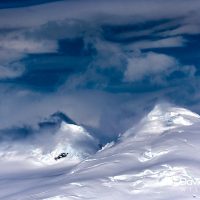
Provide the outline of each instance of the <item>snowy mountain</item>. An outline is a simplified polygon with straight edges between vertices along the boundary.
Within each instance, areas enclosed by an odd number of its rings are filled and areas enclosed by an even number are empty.
[[[123,136],[132,135],[133,132],[137,132],[137,136],[136,137],[142,136],[147,137],[157,134],[161,134],[165,132],[165,131],[172,130],[179,127],[185,126],[189,126],[197,122],[199,122],[200,118],[198,114],[192,112],[186,109],[177,107],[173,107],[168,104],[160,104],[155,106],[153,110],[145,117],[142,119],[140,123],[129,130]]]
[[[41,128],[46,128],[54,126],[60,126],[61,123],[64,122],[68,124],[72,124],[77,125],[73,120],[63,113],[59,111],[55,113],[54,113],[47,118],[46,118],[38,124]]]
[[[18,199],[22,200],[31,199],[55,200],[94,199],[102,200],[107,199],[119,200],[124,199],[150,200],[155,199],[162,200],[177,199],[183,200],[200,199],[199,187],[200,181],[200,170],[199,172],[200,156],[198,153],[200,149],[200,136],[199,132],[200,126],[200,116],[186,109],[172,106],[166,104],[158,105],[135,126],[131,128],[121,135],[116,143],[107,144],[103,149],[92,153],[78,164],[69,166],[67,163],[61,166],[57,165],[38,168],[27,171],[18,171],[11,176],[9,173],[1,172],[0,176],[2,181],[1,188],[0,199],[7,199],[11,200]],[[78,132],[82,135],[84,131],[76,125],[70,125],[65,123],[61,126],[60,131],[72,132],[71,136]],[[84,138],[90,138],[86,132]],[[64,135],[60,141],[65,141]],[[76,141],[77,137],[69,141]],[[89,142],[86,146],[90,146]]]
[[[79,162],[83,159],[90,155],[95,153],[98,149],[98,141],[93,138],[87,131],[85,128],[77,124],[63,113],[61,112],[57,112],[39,122],[37,127],[30,127],[14,128],[7,130],[2,130],[0,135],[6,135],[6,138],[2,136],[2,139],[0,147],[0,158],[1,162],[10,161],[18,161],[20,160],[26,162],[26,161],[31,162],[38,165],[55,164],[62,161],[73,162]],[[62,153],[68,153],[67,158],[63,159],[56,160],[54,159]],[[17,140],[16,139],[19,135],[23,135],[24,131],[26,133],[26,137],[22,137]]]

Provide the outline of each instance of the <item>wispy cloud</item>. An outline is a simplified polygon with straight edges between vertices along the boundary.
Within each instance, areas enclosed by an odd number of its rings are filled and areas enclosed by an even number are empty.
[[[17,65],[10,67],[8,67],[0,66],[0,80],[5,79],[10,79],[19,77],[23,74],[24,70],[24,66],[17,64]]]
[[[1,50],[5,49],[6,50],[10,50],[18,52],[25,54],[36,53],[46,53],[57,52],[58,47],[56,41],[44,40],[41,41],[37,40],[31,40],[22,38],[18,39],[12,38],[4,38],[4,39],[0,41],[0,46]]]
[[[136,42],[132,44],[126,45],[127,49],[132,50],[130,49],[135,50],[147,49],[162,48],[166,48],[179,47],[183,47],[185,45],[186,41],[186,40],[181,37],[172,37],[170,38],[166,38],[158,40],[144,40],[137,42]]]

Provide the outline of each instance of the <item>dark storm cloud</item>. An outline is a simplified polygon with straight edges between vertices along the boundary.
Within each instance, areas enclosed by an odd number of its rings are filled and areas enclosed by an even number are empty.
[[[19,4],[14,0],[0,5],[0,20],[0,80],[1,88],[0,116],[1,120],[0,126],[4,128],[13,125],[27,123],[32,124],[40,118],[51,114],[58,110],[62,110],[76,121],[101,132],[106,137],[107,133],[114,135],[124,130],[134,122],[156,102],[160,100],[165,100],[188,106],[194,105],[194,109],[198,111],[199,95],[198,91],[199,83],[199,59],[200,55],[198,45],[200,41],[199,16],[200,2],[196,0],[175,0],[171,1],[155,0],[141,0],[135,1],[127,0],[87,1],[57,1],[40,5],[43,1],[23,1]],[[13,113],[18,113],[16,117]]]

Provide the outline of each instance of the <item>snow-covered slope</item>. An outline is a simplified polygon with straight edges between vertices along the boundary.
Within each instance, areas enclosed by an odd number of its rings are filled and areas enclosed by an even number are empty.
[[[56,164],[62,161],[71,162],[79,162],[84,159],[90,155],[94,154],[98,149],[98,142],[88,133],[86,129],[76,123],[61,112],[57,112],[41,122],[38,123],[38,127],[34,129],[31,129],[30,133],[26,137],[19,140],[12,138],[9,140],[2,139],[0,147],[0,162],[11,161],[15,161],[32,162],[32,164],[42,165],[45,164]],[[64,159],[55,160],[54,158],[62,153],[68,153],[68,156]],[[7,133],[8,135],[12,132],[16,132],[16,129],[12,129]],[[25,130],[21,129],[17,134],[19,134]],[[14,136],[14,133],[10,134]],[[5,134],[4,132],[0,134]]]
[[[56,168],[45,168],[33,170],[28,173],[23,172],[12,175],[1,175],[1,185],[0,199],[7,199],[12,200],[16,199],[25,200],[29,199],[62,200],[86,199],[113,200],[129,199],[146,200],[167,200],[171,199],[182,200],[186,199],[188,200],[200,198],[200,172],[199,168],[200,164],[200,136],[199,132],[200,126],[200,116],[186,109],[174,107],[166,105],[157,105],[141,122],[124,133],[119,139],[117,143],[111,143],[101,150],[87,158],[78,164],[69,168],[68,167]],[[12,190],[6,188],[11,188],[17,184]]]
[[[98,150],[98,142],[81,126],[73,124],[69,124],[65,122],[62,122],[59,128],[55,133],[56,134],[51,135],[44,139],[47,141],[43,143],[45,145],[41,145],[37,148],[33,147],[28,157],[32,157],[32,161],[39,164],[55,164],[62,161],[71,162],[79,162],[84,159],[93,154]],[[62,153],[68,153],[67,157],[63,159],[55,160],[55,156],[56,157]],[[47,145],[48,141],[52,141],[51,145]],[[49,140],[48,137],[52,137]],[[38,139],[37,137],[36,141],[37,143]]]
[[[142,119],[140,123],[127,131],[124,135],[124,136],[131,135],[135,132],[137,132],[137,136],[135,137],[139,137],[144,136],[145,138],[157,134],[161,134],[166,131],[175,129],[176,128],[180,127],[189,126],[197,122],[199,122],[200,118],[200,116],[199,115],[188,110],[183,108],[170,106],[169,104],[159,104],[154,107],[154,108],[147,116]]]

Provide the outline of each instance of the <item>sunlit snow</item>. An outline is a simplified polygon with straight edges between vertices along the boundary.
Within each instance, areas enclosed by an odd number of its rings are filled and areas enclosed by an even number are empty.
[[[53,200],[96,199],[100,200],[111,199],[117,200],[126,199],[148,200],[157,199],[161,200],[178,199],[182,200],[187,199],[200,198],[200,192],[199,188],[200,180],[200,173],[199,168],[200,160],[199,147],[200,137],[199,131],[200,127],[200,116],[188,110],[168,105],[157,105],[154,109],[141,120],[141,122],[128,130],[118,138],[118,141],[108,144],[101,150],[96,150],[91,146],[96,142],[83,127],[75,125],[62,124],[61,127],[55,137],[58,143],[54,150],[50,153],[54,156],[57,152],[66,151],[80,159],[76,162],[70,162],[73,158],[73,156],[63,159],[65,161],[51,165],[45,165],[34,167],[25,164],[26,160],[21,161],[25,166],[16,168],[13,172],[13,167],[9,165],[9,162],[2,164],[0,175],[1,186],[0,199],[5,200],[25,200],[34,199]],[[36,149],[32,153],[43,163],[50,159],[48,154],[44,154],[40,159],[41,150]],[[77,141],[81,141],[82,147],[76,146],[79,142]],[[12,176],[9,172],[9,168],[12,168]],[[87,149],[83,144],[87,144]]]

